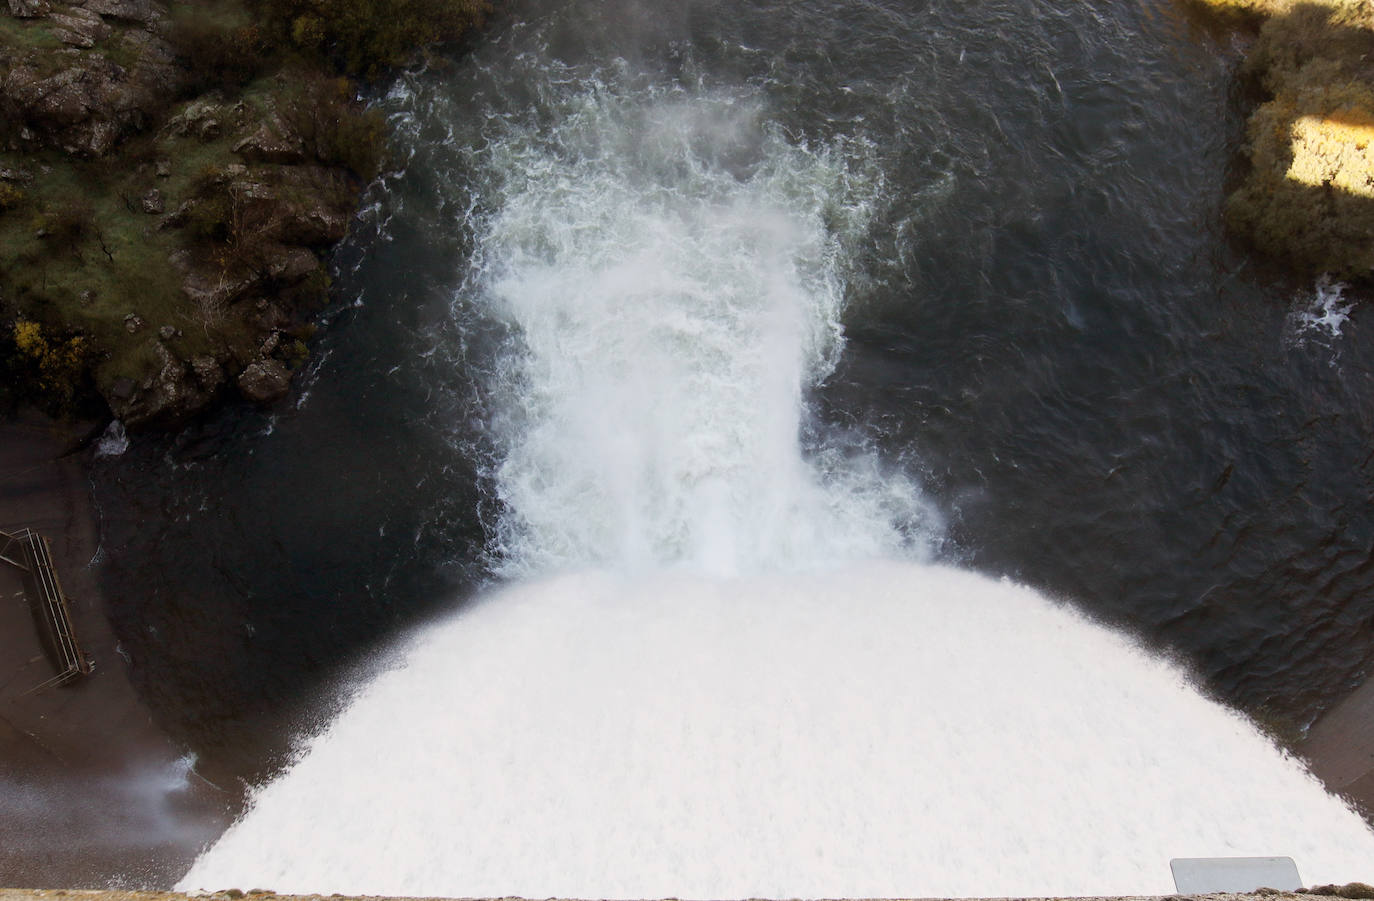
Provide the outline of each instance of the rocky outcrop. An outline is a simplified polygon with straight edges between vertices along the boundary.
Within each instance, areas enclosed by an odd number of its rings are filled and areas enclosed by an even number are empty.
[[[249,364],[239,376],[236,383],[245,397],[256,402],[263,403],[274,401],[284,396],[288,392],[290,384],[290,372],[280,361],[273,359],[262,359]]]
[[[305,147],[304,140],[279,118],[274,117],[259,126],[254,132],[235,145],[234,152],[247,162],[293,165],[306,162],[311,158]]]
[[[261,165],[226,177],[222,190],[228,199],[241,230],[264,242],[311,247],[328,247],[342,239],[346,233],[356,193],[344,172],[315,165]]]
[[[140,426],[168,425],[182,422],[211,403],[219,396],[225,381],[223,367],[212,357],[198,357],[186,361],[171,352],[163,342],[155,341],[152,345],[159,365],[155,372],[137,383],[126,377],[117,380],[107,395],[113,414],[122,421]]]
[[[67,46],[60,51],[0,46],[0,102],[11,127],[7,138],[12,150],[28,150],[52,146],[80,157],[106,156],[119,141],[146,128],[182,87],[185,75],[176,65],[172,48],[157,32],[158,12],[149,0],[91,0],[78,4],[59,4],[41,0],[10,0],[11,14],[45,19],[52,34]],[[133,64],[122,65],[107,54],[86,52],[106,42],[119,47],[119,57]]]
[[[46,18],[54,25],[53,34],[66,45],[87,49],[94,47],[97,42],[109,38],[113,32],[111,26],[106,25],[99,14],[77,7],[69,7],[60,11],[51,11]]]
[[[242,128],[250,114],[247,105],[242,102],[228,104],[218,92],[211,92],[187,103],[167,120],[160,130],[164,136],[195,137],[203,141],[210,141],[219,137],[226,128]]]
[[[1262,250],[1313,273],[1328,273],[1345,279],[1368,279],[1374,275],[1374,152],[1374,97],[1362,96],[1349,103],[1350,87],[1338,84],[1297,95],[1286,91],[1261,107],[1252,118],[1248,128],[1251,169],[1244,183],[1229,197],[1226,210],[1228,225]]]
[[[1229,228],[1262,251],[1308,274],[1328,273],[1345,279],[1374,279],[1374,5],[1365,0],[1331,0],[1322,4],[1292,0],[1193,0],[1232,18],[1251,17],[1263,23],[1244,63],[1243,73],[1267,99],[1254,111],[1247,128],[1247,166],[1243,181],[1227,201],[1226,216]]]
[[[50,11],[50,4],[45,0],[8,0],[8,4],[11,15],[17,18],[32,18],[44,16]]]
[[[79,4],[87,10],[108,18],[124,20],[146,26],[159,22],[164,18],[164,13],[160,6],[151,0],[84,0]]]
[[[68,293],[52,293],[46,284],[0,285],[0,351],[11,324],[26,316],[25,295],[48,312],[47,333],[103,335],[90,358],[96,387],[114,414],[130,428],[175,426],[227,396],[269,404],[286,394],[305,349],[295,337],[328,296],[323,258],[347,233],[361,184],[356,174],[322,149],[328,128],[356,115],[350,93],[319,73],[303,70],[258,80],[250,93],[225,83],[189,98],[195,62],[174,43],[168,12],[157,0],[6,0],[18,39],[0,38],[0,150],[6,157],[0,200],[0,231],[10,227],[25,242],[23,221],[42,221],[41,234],[59,235],[30,251],[29,262],[0,258],[0,272],[33,271],[33,252],[66,252],[54,268],[90,270]],[[164,290],[149,306],[120,278],[118,265],[131,252],[105,237],[107,231],[161,253],[167,268],[150,279]],[[71,176],[47,180],[55,183],[118,182],[102,199],[24,200],[42,191],[34,175],[65,164]],[[5,218],[6,205],[27,203],[27,213]],[[113,279],[105,293],[86,285]],[[21,157],[37,153],[44,162],[27,165]],[[52,163],[53,150],[66,156],[66,164]],[[110,309],[112,293],[128,305]],[[54,324],[53,308],[66,318]]]

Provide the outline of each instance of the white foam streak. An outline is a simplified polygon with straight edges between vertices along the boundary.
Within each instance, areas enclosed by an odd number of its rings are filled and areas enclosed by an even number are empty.
[[[806,149],[762,124],[756,104],[732,95],[694,97],[649,89],[624,97],[601,88],[570,101],[553,135],[516,129],[492,149],[500,200],[481,233],[479,291],[516,329],[500,383],[505,419],[496,424],[506,452],[497,474],[507,514],[498,548],[507,574],[518,575],[596,564],[636,568],[682,565],[724,573],[897,551],[914,545],[930,516],[914,483],[886,478],[862,486],[860,474],[873,471],[859,455],[852,467],[838,466],[829,484],[803,460],[799,444],[804,392],[831,372],[841,347],[847,242],[861,235],[881,184],[857,159],[834,148]],[[890,505],[894,489],[906,495],[898,511],[877,508],[875,497]]]
[[[1356,302],[1345,299],[1344,294],[1347,287],[1344,283],[1336,282],[1324,275],[1317,280],[1311,297],[1307,298],[1303,308],[1295,310],[1290,314],[1290,325],[1294,342],[1301,343],[1307,340],[1313,340],[1328,345],[1342,335],[1342,328],[1348,320]]]
[[[128,450],[130,443],[126,430],[122,422],[116,419],[110,422],[97,441],[95,455],[99,457],[112,456],[120,456]]]

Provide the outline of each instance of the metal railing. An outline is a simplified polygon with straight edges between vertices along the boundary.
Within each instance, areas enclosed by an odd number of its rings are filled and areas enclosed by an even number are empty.
[[[76,640],[68,602],[56,573],[47,539],[31,529],[25,528],[13,533],[0,531],[0,560],[25,572],[26,593],[31,590],[57,658],[58,674],[30,691],[37,691],[50,686],[64,684],[79,675],[89,674],[94,668],[93,662],[81,649]]]

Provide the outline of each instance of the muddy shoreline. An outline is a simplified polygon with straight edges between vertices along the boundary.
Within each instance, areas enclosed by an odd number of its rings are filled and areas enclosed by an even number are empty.
[[[35,623],[19,592],[20,578],[9,566],[0,575],[0,762],[0,835],[6,836],[0,860],[0,883],[68,887],[125,884],[144,886],[170,885],[203,843],[216,837],[231,813],[225,799],[195,777],[183,752],[160,732],[135,694],[105,614],[108,599],[101,596],[97,576],[101,558],[99,524],[92,507],[87,469],[91,448],[73,452],[91,427],[58,425],[34,415],[0,421],[0,529],[34,528],[47,537],[70,607],[77,640],[96,664],[95,672],[64,686],[34,689],[54,676],[54,666],[41,645]]]
[[[1297,750],[1308,761],[1310,770],[1321,779],[1331,791],[1352,801],[1368,821],[1374,826],[1374,679],[1367,678],[1360,687],[1325,713],[1313,726]]]

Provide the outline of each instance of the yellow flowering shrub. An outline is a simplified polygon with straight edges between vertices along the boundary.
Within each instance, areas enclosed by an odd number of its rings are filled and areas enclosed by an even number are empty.
[[[11,337],[21,359],[38,370],[40,390],[61,403],[70,402],[86,370],[90,351],[88,338],[79,334],[64,338],[47,335],[41,323],[21,318],[14,323]]]

